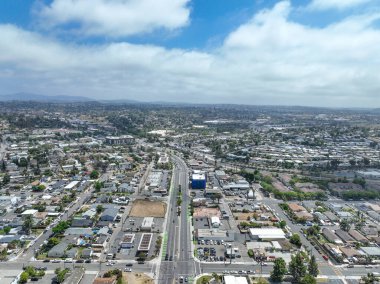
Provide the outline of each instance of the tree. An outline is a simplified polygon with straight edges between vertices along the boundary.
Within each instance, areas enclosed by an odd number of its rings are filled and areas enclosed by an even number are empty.
[[[282,230],[283,229],[286,227],[286,221],[283,220],[279,222],[279,226]]]
[[[290,243],[291,243],[297,246],[297,247],[301,247],[302,245],[302,243],[299,235],[295,233],[296,234],[293,234],[290,238]]]
[[[145,260],[147,256],[146,253],[142,252],[139,252],[138,256],[137,256],[139,260],[143,260],[144,261]]]
[[[99,214],[103,212],[104,208],[102,205],[97,205],[96,210],[97,214]]]
[[[261,277],[257,279],[256,283],[259,284],[269,284],[269,283],[265,278]]]
[[[277,258],[274,262],[274,266],[272,271],[270,275],[271,280],[275,282],[280,282],[284,279],[283,278],[287,271],[286,264],[283,258]]]
[[[343,219],[340,223],[340,227],[343,231],[347,231],[346,232],[350,230],[351,226],[351,225],[347,219]]]
[[[67,268],[62,270],[63,269],[58,268],[55,270],[56,278],[56,282],[59,283],[63,283],[65,279],[66,274],[69,272],[69,268],[68,270]]]
[[[11,228],[7,226],[3,228],[4,232],[6,235],[10,232]]]
[[[68,222],[66,221],[61,221],[54,227],[53,227],[52,231],[56,234],[58,234],[62,233],[70,226]]]
[[[219,205],[220,201],[221,197],[222,199],[222,194],[220,193],[216,193],[215,196],[216,200],[217,199]]]
[[[294,282],[299,283],[300,283],[301,279],[306,275],[306,270],[307,270],[303,263],[303,258],[300,252],[296,254],[291,257],[291,261],[289,264],[289,271],[293,278]]]
[[[20,276],[20,278],[18,282],[20,284],[27,283],[27,282],[29,278],[29,274],[26,272],[22,272]]]
[[[320,231],[320,227],[318,225],[314,225],[308,228],[307,229],[306,231],[307,235],[312,236],[318,235],[319,231]]]
[[[31,215],[27,215],[25,218],[24,222],[23,223],[23,229],[27,235],[29,235],[33,226],[33,217]]]
[[[316,277],[317,277],[319,273],[318,264],[316,261],[316,259],[314,255],[312,255],[309,262],[308,268],[308,272],[311,276]]]
[[[5,174],[3,177],[3,184],[8,184],[10,181],[10,175],[9,174]]]
[[[380,279],[377,277],[375,277],[373,273],[368,273],[367,276],[363,276],[361,279],[361,283],[367,284],[371,284],[378,283],[376,282]]]
[[[6,164],[4,160],[3,159],[1,165],[1,169],[4,173],[6,170]]]
[[[7,260],[7,256],[8,250],[9,249],[5,248],[1,251],[0,256],[0,261],[5,261]]]
[[[316,284],[317,282],[315,277],[309,274],[307,274],[301,279],[300,284]]]
[[[27,167],[28,166],[28,162],[26,158],[22,157],[22,159],[21,157],[18,163],[19,166],[22,167]]]
[[[99,177],[99,172],[95,170],[93,170],[90,174],[90,178],[93,179],[98,179]]]
[[[95,183],[95,187],[94,185],[96,192],[99,192],[101,188],[102,188],[104,184],[102,182],[96,181]]]
[[[60,240],[59,239],[55,237],[51,237],[48,241],[47,245],[50,249],[51,248],[59,244]]]
[[[212,276],[214,279],[216,283],[220,283],[220,279],[221,281],[220,277],[221,278],[215,271],[214,273],[213,271]]]

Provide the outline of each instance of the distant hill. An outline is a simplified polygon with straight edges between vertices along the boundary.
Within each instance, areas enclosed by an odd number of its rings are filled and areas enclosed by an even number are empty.
[[[0,95],[0,101],[26,101],[47,102],[56,102],[54,103],[60,102],[64,103],[71,102],[85,102],[94,101],[94,100],[86,97],[78,96],[53,96],[43,95],[28,93],[14,93],[16,94]]]

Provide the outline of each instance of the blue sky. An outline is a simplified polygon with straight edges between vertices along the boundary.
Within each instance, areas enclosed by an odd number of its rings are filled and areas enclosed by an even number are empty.
[[[136,99],[145,101],[160,100],[189,102],[343,106],[380,106],[379,92],[380,82],[377,70],[380,58],[380,2],[375,0],[212,0],[1,0],[0,5],[0,31],[4,39],[0,44],[0,83],[3,87],[2,93],[29,92],[50,95],[82,95],[94,98]]]

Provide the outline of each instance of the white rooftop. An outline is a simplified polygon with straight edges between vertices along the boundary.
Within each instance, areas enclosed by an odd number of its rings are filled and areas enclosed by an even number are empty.
[[[255,236],[256,236],[260,239],[269,239],[267,238],[276,239],[283,239],[285,238],[285,234],[283,230],[278,228],[251,228],[250,230],[249,228],[250,235]]]
[[[247,279],[246,277],[241,277],[240,275],[240,277],[229,275],[225,275],[224,278],[224,283],[227,284],[248,284]]]

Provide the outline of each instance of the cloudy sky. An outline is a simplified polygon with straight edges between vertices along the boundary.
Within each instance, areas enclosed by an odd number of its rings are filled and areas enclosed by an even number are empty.
[[[380,0],[295,0],[291,1],[259,0],[0,0],[0,94],[23,92],[50,95],[76,95],[99,99],[130,99],[144,101],[161,101],[207,103],[225,103],[359,107],[380,107]]]

